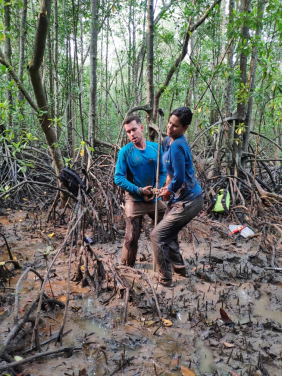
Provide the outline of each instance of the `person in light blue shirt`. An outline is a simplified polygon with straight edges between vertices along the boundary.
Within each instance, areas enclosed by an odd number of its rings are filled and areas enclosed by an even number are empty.
[[[188,129],[192,119],[192,111],[187,107],[180,107],[171,113],[167,127],[167,137],[164,142],[163,163],[167,171],[168,175],[166,186],[161,189],[161,194],[162,200],[168,202],[168,207],[163,219],[158,224],[152,232],[151,237],[156,263],[158,267],[159,277],[159,282],[163,285],[169,287],[173,287],[172,278],[172,268],[177,274],[186,277],[185,265],[182,256],[179,251],[178,235],[179,231],[201,211],[203,204],[202,190],[195,176],[190,148],[184,136],[185,131]]]
[[[156,177],[158,150],[158,144],[153,142],[146,141],[143,134],[144,128],[139,117],[133,115],[124,120],[124,125],[127,135],[131,142],[123,147],[119,153],[115,171],[114,179],[116,184],[126,191],[125,196],[125,219],[126,223],[125,236],[122,253],[122,263],[129,266],[134,266],[136,259],[143,215],[148,214],[153,220],[155,212],[155,198],[152,194],[152,188],[160,188],[165,184],[167,174],[162,162],[162,150],[160,161],[160,172],[159,187],[156,187]],[[162,201],[158,201],[158,220],[162,219],[166,209],[165,205]]]

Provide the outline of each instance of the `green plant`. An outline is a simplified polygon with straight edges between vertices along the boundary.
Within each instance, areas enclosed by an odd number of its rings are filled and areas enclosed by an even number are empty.
[[[53,247],[49,245],[47,245],[45,250],[43,249],[38,249],[39,252],[42,253],[43,258],[47,260],[49,256],[55,254],[56,252],[54,249],[52,252],[52,249]]]

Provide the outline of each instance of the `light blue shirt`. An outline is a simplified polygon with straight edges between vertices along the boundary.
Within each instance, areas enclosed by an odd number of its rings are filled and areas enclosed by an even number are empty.
[[[135,147],[132,142],[126,145],[120,150],[116,166],[114,179],[115,183],[123,189],[129,192],[135,201],[144,201],[143,197],[141,193],[140,187],[145,187],[150,185],[154,187],[156,186],[156,175],[158,151],[158,144],[150,141],[146,141],[146,147],[143,151]],[[166,171],[162,162],[162,157],[163,153],[161,148],[160,165],[159,188],[163,186],[166,179]]]

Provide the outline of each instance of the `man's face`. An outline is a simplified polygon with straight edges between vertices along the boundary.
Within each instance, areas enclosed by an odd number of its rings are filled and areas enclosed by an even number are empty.
[[[144,126],[141,124],[136,123],[136,121],[134,120],[128,124],[126,124],[124,125],[127,135],[129,138],[131,142],[133,142],[134,145],[138,145],[140,143],[144,136],[143,137]]]

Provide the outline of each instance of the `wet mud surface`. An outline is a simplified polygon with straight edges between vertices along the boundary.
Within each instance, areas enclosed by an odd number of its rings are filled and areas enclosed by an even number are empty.
[[[97,298],[88,286],[83,287],[75,281],[70,281],[70,299],[62,346],[77,346],[82,348],[64,357],[56,355],[23,365],[23,375],[126,375],[130,376],[147,375],[263,375],[280,376],[282,367],[282,272],[269,269],[274,255],[270,252],[263,252],[259,246],[260,237],[245,239],[239,235],[228,237],[228,230],[222,225],[218,231],[201,222],[193,221],[191,225],[182,231],[180,244],[188,275],[188,279],[174,275],[175,286],[172,290],[158,285],[157,274],[152,269],[152,252],[148,234],[150,229],[146,223],[140,239],[136,269],[149,275],[156,290],[162,318],[168,320],[165,325],[149,303],[151,292],[147,285],[148,297],[138,283],[134,273],[123,270],[119,271],[133,288],[136,299],[129,299],[126,324],[122,324],[125,305],[125,296],[115,289],[116,283],[110,275],[101,284],[101,292]],[[43,276],[53,254],[42,255],[62,244],[67,225],[45,224],[44,215],[40,220],[33,212],[11,210],[0,217],[9,246],[23,269],[15,271],[10,283],[10,290],[0,290],[1,316],[0,343],[4,341],[13,326],[14,302],[14,288],[24,270],[30,265]],[[69,250],[68,246],[52,269],[46,288],[47,294],[65,303],[66,299]],[[44,342],[58,332],[63,318],[63,308],[49,306],[41,312],[40,341]],[[30,272],[20,287],[19,316],[23,315],[29,306],[36,298],[40,289],[40,280]],[[100,259],[111,259],[113,265],[119,265],[123,238],[119,236],[114,243],[91,245]],[[32,322],[24,327],[12,344],[14,355],[25,357],[35,353],[31,350]],[[9,260],[4,241],[0,238],[0,261]],[[280,268],[282,263],[281,245],[276,248],[275,261]],[[53,341],[41,347],[45,351],[58,348]],[[75,254],[72,261],[72,274],[75,270]]]

